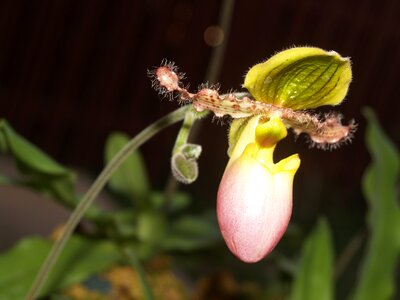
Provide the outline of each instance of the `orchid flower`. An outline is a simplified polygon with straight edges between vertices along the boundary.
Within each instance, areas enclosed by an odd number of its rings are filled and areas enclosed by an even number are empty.
[[[271,105],[268,112],[251,118],[246,121],[234,120],[230,132],[230,159],[221,180],[217,196],[217,216],[222,235],[230,251],[244,262],[254,263],[259,261],[271,252],[282,237],[287,228],[292,212],[292,193],[294,176],[300,165],[300,160],[297,154],[288,157],[275,164],[273,160],[273,154],[276,144],[287,135],[286,128],[292,128],[296,134],[305,133],[309,136],[310,141],[321,148],[334,148],[350,139],[355,127],[353,123],[343,127],[339,115],[326,115],[322,121],[317,117],[303,110],[326,105],[336,105],[342,102],[352,77],[349,59],[343,58],[334,51],[325,51],[317,48],[305,47],[288,49],[277,54],[265,62],[253,66],[246,75],[244,85],[259,106]],[[254,111],[263,112],[254,105]]]
[[[233,118],[230,130],[230,147],[228,151],[230,159],[221,180],[217,196],[217,216],[222,235],[229,249],[242,261],[252,263],[259,261],[271,252],[280,240],[288,225],[292,211],[292,193],[294,176],[301,163],[297,153],[274,164],[273,153],[277,143],[287,136],[287,128],[291,128],[295,135],[306,134],[311,145],[323,149],[334,149],[350,141],[356,128],[353,121],[343,126],[341,114],[333,113],[319,115],[307,110],[327,105],[339,105],[346,95],[352,78],[350,58],[342,57],[334,51],[327,51],[314,47],[294,47],[275,54],[269,59],[250,68],[245,77],[243,86],[250,93],[235,93],[219,94],[218,88],[207,85],[201,85],[196,93],[189,92],[180,81],[184,77],[172,63],[166,63],[150,73],[155,87],[160,93],[168,95],[172,100],[176,95],[181,103],[190,103],[194,112],[212,111],[217,118],[228,115]],[[197,155],[193,155],[185,149],[197,149],[200,154],[200,146],[186,143],[178,137],[171,166],[176,179],[184,183],[192,183],[197,177]],[[191,125],[185,122],[178,136],[188,137],[187,132]]]

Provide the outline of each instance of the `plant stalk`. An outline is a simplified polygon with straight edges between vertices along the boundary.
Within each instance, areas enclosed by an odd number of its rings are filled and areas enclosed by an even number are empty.
[[[133,268],[137,273],[139,278],[142,289],[143,297],[146,300],[155,300],[155,298],[146,276],[145,272],[141,264],[139,259],[136,255],[131,249],[125,247],[124,252],[124,253],[127,258],[127,259]]]
[[[63,233],[60,237],[54,244],[39,271],[30,289],[25,298],[27,300],[34,300],[39,294],[49,274],[54,266],[64,247],[78,224],[81,220],[84,214],[113,174],[129,156],[135,150],[151,138],[157,133],[169,126],[184,119],[187,111],[191,105],[187,105],[180,108],[163,117],[147,127],[137,135],[127,144],[120,150],[103,170],[86,193],[72,213],[65,225]]]

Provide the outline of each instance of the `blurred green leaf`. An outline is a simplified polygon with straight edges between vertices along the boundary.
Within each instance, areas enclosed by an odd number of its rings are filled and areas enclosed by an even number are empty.
[[[3,144],[2,148],[7,149],[13,156],[17,166],[23,176],[23,180],[19,179],[10,181],[3,181],[3,183],[23,185],[27,186],[47,195],[52,198],[59,200],[64,204],[71,208],[75,207],[80,200],[75,193],[74,189],[75,181],[75,176],[73,172],[61,165],[43,152],[38,148],[16,132],[12,128],[5,120],[0,120],[0,139]],[[90,208],[86,215],[89,218],[98,216],[101,210],[94,206]]]
[[[115,245],[107,241],[98,241],[86,239],[82,237],[73,236],[67,244],[60,257],[55,267],[51,273],[41,294],[41,296],[45,295],[59,288],[83,281],[92,275],[104,270],[116,263],[121,257],[120,252]],[[20,241],[19,243],[7,252],[0,255],[0,299],[7,300],[23,299],[48,252],[50,252],[51,242],[45,239],[38,237],[30,237]]]
[[[14,181],[13,180],[1,174],[0,175],[0,184],[10,184]]]
[[[160,221],[156,215],[163,214],[160,218],[165,219],[169,213],[170,214],[180,212],[190,205],[190,196],[187,192],[177,191],[167,200],[163,192],[151,192],[149,199],[151,207],[147,209],[131,210],[123,210],[105,213],[104,216],[103,221],[108,224],[107,230],[109,235],[117,237],[120,237],[132,239],[132,238],[137,239],[139,234],[142,238],[149,235],[148,231],[150,227],[154,227],[155,232],[156,230],[155,236],[161,234],[169,224],[165,224],[167,220]],[[159,225],[154,225],[148,224],[153,217],[156,219],[154,223]]]
[[[162,245],[161,245],[163,249],[173,251],[173,250],[182,251],[190,251],[202,249],[210,246],[216,242],[221,241],[221,237],[215,216],[210,214],[206,214],[199,216],[192,216],[186,215],[176,220],[171,226],[167,235],[164,239]]]
[[[155,244],[160,244],[166,233],[167,221],[165,216],[162,212],[154,211],[144,211],[139,214],[137,221],[137,230],[138,236],[140,240],[146,243]]]
[[[7,152],[8,150],[8,144],[4,134],[2,132],[0,135],[0,152],[3,153]],[[6,122],[4,120],[0,119],[0,128],[5,125],[2,123]]]
[[[150,189],[149,179],[144,161],[139,151],[137,150],[129,157],[113,175],[110,180],[109,183],[110,188],[117,192],[127,196],[136,201],[144,200],[148,196]],[[105,154],[105,162],[108,163],[115,155],[124,146],[129,142],[130,138],[127,134],[116,132],[110,135],[106,141]]]
[[[189,206],[191,202],[191,199],[189,194],[185,192],[180,191],[176,191],[168,200],[165,196],[164,193],[159,192],[155,192],[151,193],[150,201],[152,202],[153,206],[157,209],[161,209],[165,208],[169,212],[176,212],[181,211]]]
[[[122,211],[110,212],[107,217],[113,221],[111,223],[108,219],[106,222],[108,223],[107,229],[107,233],[109,236],[129,238],[137,237],[137,226],[136,221],[138,212],[131,210],[124,210]]]
[[[334,258],[331,234],[328,223],[325,219],[321,219],[315,229],[307,239],[303,247],[300,265],[297,275],[295,279],[291,297],[290,300],[328,300],[333,299],[333,290],[334,286],[333,277],[333,262]]]
[[[400,166],[399,156],[399,152],[381,128],[372,110],[370,109],[365,109],[364,114],[368,121],[366,136],[366,143],[369,151],[372,157],[372,162],[364,173],[363,182],[363,189],[369,208],[368,222],[371,232],[371,238],[368,244],[361,270],[359,280],[353,295],[350,299],[359,300],[379,299],[381,300],[392,299],[395,291],[395,271],[398,266],[400,253],[400,212],[396,190],[396,184],[398,183]]]
[[[7,145],[7,149],[13,154],[19,167],[23,170],[28,173],[41,174],[46,175],[68,177],[72,176],[72,173],[45,154],[35,146],[30,143],[24,138],[14,131],[5,120],[0,120],[0,130]]]
[[[75,196],[73,191],[74,175],[71,171],[65,168],[44,153],[39,149],[17,133],[12,128],[5,120],[0,120],[0,133],[3,141],[6,145],[4,146],[13,156],[19,169],[21,170],[27,181],[18,181],[38,190],[49,194],[69,205],[74,205],[76,202]]]

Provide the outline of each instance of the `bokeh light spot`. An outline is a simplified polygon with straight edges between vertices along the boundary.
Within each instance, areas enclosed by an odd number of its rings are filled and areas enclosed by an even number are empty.
[[[212,47],[216,47],[222,44],[224,39],[224,32],[221,27],[217,26],[208,26],[204,32],[204,40],[206,44]]]

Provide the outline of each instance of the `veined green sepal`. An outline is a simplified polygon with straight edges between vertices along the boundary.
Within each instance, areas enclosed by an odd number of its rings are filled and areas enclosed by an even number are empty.
[[[259,101],[297,110],[302,109],[310,109],[325,105],[336,105],[341,103],[347,93],[352,77],[350,61],[348,58],[344,58],[334,51],[327,51],[313,47],[296,47],[280,52],[264,62],[256,65],[251,68],[246,75],[244,85],[255,99]]]

